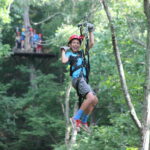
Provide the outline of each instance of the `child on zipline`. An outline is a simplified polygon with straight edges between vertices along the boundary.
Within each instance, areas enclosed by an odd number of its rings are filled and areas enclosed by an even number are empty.
[[[72,79],[72,83],[73,87],[77,90],[78,95],[80,94],[85,99],[81,105],[81,106],[74,116],[71,118],[70,119],[72,125],[75,130],[80,131],[80,128],[84,128],[86,131],[90,131],[89,130],[87,122],[89,116],[92,112],[95,106],[98,102],[98,97],[97,99],[96,95],[89,84],[87,82],[87,77],[86,79],[87,72],[85,62],[83,56],[83,50],[80,50],[80,48],[83,38],[82,36],[74,35],[73,35],[69,38],[68,45],[70,50],[69,51],[67,47],[61,47],[61,55],[62,63],[70,63],[71,66],[70,71]],[[93,47],[94,43],[94,37],[93,33],[94,27],[92,24],[88,23],[89,39],[89,49]]]

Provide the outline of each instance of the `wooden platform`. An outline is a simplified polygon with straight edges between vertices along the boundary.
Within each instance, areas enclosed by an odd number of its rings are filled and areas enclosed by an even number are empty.
[[[49,58],[56,57],[56,55],[48,53],[42,53],[28,52],[12,52],[11,56],[15,56],[26,57],[34,57],[45,58]]]

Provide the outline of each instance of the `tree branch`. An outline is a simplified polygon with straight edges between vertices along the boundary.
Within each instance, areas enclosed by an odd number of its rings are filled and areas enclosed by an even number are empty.
[[[65,113],[66,123],[66,127],[65,142],[67,147],[69,147],[70,132],[71,130],[69,123],[69,106],[70,94],[72,86],[70,82],[67,88],[65,99]]]
[[[62,13],[58,12],[54,14],[50,16],[49,16],[45,19],[41,21],[36,23],[37,22],[32,22],[32,21],[30,22],[34,25],[38,25],[43,23],[49,20],[50,20],[56,16],[61,15],[65,15]]]
[[[131,25],[127,16],[126,20],[127,18],[127,23],[131,34],[132,40],[141,46],[145,48],[146,48],[146,44],[143,42],[138,39],[140,38],[136,38],[133,33],[133,30],[131,29]]]
[[[65,115],[67,123],[69,124],[69,104],[70,94],[72,86],[70,82],[67,88],[65,100]]]
[[[149,0],[144,0],[144,13],[146,14],[147,18],[150,14],[149,12],[150,4]]]
[[[144,43],[137,39],[132,35],[132,37],[133,41],[140,45],[141,46],[145,48],[146,48],[146,44],[144,44]]]
[[[125,98],[129,108],[130,112],[130,114],[132,118],[136,125],[140,130],[141,132],[142,126],[142,125],[138,118],[133,105],[131,101],[131,99],[128,89],[125,77],[125,75],[122,62],[121,59],[120,53],[117,42],[115,33],[115,29],[113,23],[111,15],[108,9],[108,7],[105,1],[107,0],[100,0],[100,3],[102,3],[106,14],[109,21],[112,37],[112,41],[113,49],[115,57],[118,70],[120,78],[121,84]]]
[[[144,0],[144,12],[147,18],[147,39],[146,56],[146,66],[145,64],[146,68],[146,72],[145,87],[145,96],[144,103],[145,101],[144,108],[144,125],[142,135],[142,145],[141,150],[149,150],[150,146],[149,143],[150,145],[150,0]]]
[[[77,132],[77,130],[73,128],[72,127],[72,132],[70,141],[69,150],[72,150],[74,145],[76,144]],[[75,114],[78,108],[78,104],[77,101],[74,105],[74,114]]]
[[[7,8],[8,14],[10,13],[11,6],[14,0],[10,0]]]

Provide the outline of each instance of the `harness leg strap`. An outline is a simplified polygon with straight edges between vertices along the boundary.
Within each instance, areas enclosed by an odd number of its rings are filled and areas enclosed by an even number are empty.
[[[76,89],[78,97],[78,107],[80,108],[83,100],[83,96],[79,93],[79,83],[81,79],[82,78],[78,78],[76,85]]]

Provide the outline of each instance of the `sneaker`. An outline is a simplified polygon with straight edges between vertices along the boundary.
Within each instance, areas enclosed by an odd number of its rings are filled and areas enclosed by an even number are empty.
[[[87,132],[89,132],[90,134],[91,131],[89,127],[88,123],[85,123],[81,122],[82,127],[81,125],[82,129],[83,129]]]
[[[76,131],[80,131],[81,123],[81,121],[80,120],[76,120],[72,118],[70,118],[70,121],[72,125],[73,129],[78,130]]]

